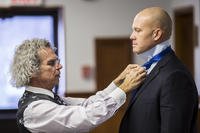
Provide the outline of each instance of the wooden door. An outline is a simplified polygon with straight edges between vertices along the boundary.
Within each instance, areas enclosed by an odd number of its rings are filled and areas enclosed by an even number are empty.
[[[106,87],[113,79],[117,77],[118,73],[119,75],[125,67],[132,62],[132,52],[131,43],[130,39],[126,38],[128,39],[97,39],[96,42],[96,79],[97,89],[100,90]]]
[[[97,90],[101,90],[111,83],[113,79],[117,77],[125,68],[128,64],[132,63],[132,53],[131,42],[129,38],[121,38],[119,39],[112,38],[108,39],[96,39],[96,80]],[[117,113],[110,119],[101,125],[94,129],[91,133],[118,133],[120,122],[126,109],[127,104],[129,102],[126,102],[123,106],[123,107],[119,109]]]
[[[193,7],[189,7],[187,8],[179,9],[174,11],[175,21],[175,50],[177,55],[188,68],[193,75],[194,75],[194,36],[193,32],[194,34],[193,13]]]

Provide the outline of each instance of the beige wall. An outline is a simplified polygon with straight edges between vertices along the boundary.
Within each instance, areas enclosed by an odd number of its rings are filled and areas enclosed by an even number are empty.
[[[169,1],[163,0],[56,0],[49,0],[44,4],[47,6],[58,6],[63,8],[63,14],[61,15],[62,21],[60,29],[59,27],[60,39],[60,48],[62,55],[62,63],[65,64],[62,73],[63,73],[62,78],[66,77],[66,81],[62,80],[61,87],[64,87],[68,93],[71,92],[91,92],[95,91],[95,79],[93,78],[86,80],[81,76],[81,69],[83,65],[88,65],[95,69],[95,54],[94,39],[100,37],[129,37],[131,30],[132,19],[137,12],[143,8],[150,6],[160,6],[167,10],[171,14],[174,8],[177,8],[182,6],[193,5],[195,6],[195,23],[199,25],[199,13],[197,13],[199,9],[197,6],[198,0],[191,0],[189,3],[188,0],[173,0]],[[195,79],[199,87],[200,85],[200,79],[200,66],[200,60],[196,57],[200,57],[200,49],[198,46],[195,50]],[[137,63],[143,63],[136,55],[135,59]]]

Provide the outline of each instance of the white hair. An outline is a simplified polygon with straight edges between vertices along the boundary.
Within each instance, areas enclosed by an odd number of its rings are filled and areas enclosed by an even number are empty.
[[[31,40],[26,40],[20,45],[16,48],[14,56],[13,61],[10,68],[11,76],[11,83],[13,86],[18,88],[21,87],[27,86],[29,83],[33,73],[35,73],[39,72],[40,63],[40,59],[37,51],[43,48],[51,48],[53,49],[48,41],[44,39],[33,39]]]

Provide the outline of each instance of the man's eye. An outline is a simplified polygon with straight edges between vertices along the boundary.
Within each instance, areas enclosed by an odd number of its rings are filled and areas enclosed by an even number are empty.
[[[56,65],[55,64],[55,61],[49,61],[47,64],[47,65],[52,66]]]
[[[135,28],[134,31],[136,32],[140,32],[141,30],[137,28]]]

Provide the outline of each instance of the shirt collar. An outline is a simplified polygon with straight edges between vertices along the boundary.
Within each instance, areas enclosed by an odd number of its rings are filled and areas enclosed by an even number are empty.
[[[36,93],[47,95],[53,98],[54,98],[54,95],[52,91],[42,88],[30,86],[28,86],[24,89],[31,92]]]
[[[147,51],[143,53],[142,53],[138,55],[146,61],[150,60],[151,58],[165,49],[169,46],[170,46],[169,40],[163,42],[159,44],[158,44],[154,47]]]

